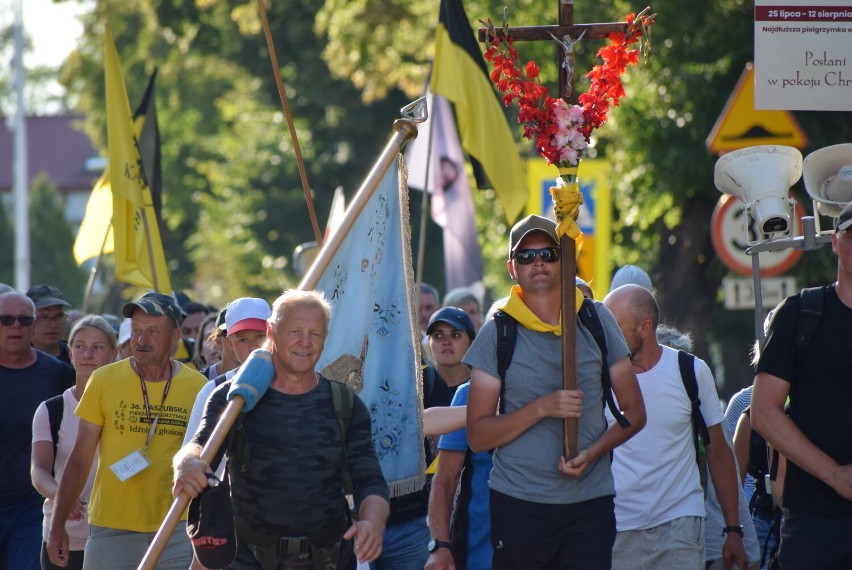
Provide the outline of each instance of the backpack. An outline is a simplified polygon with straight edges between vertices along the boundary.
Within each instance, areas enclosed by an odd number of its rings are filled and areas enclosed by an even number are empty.
[[[608,353],[606,343],[606,337],[593,301],[589,299],[584,299],[578,314],[579,319],[582,324],[593,336],[600,350],[602,363],[601,376],[603,399],[618,423],[623,427],[629,427],[630,423],[617,408],[612,394],[610,373],[607,358]],[[517,335],[517,320],[501,310],[495,313],[494,318],[497,329],[497,342],[496,346],[498,371],[501,381],[499,405],[501,414],[505,412],[504,406],[505,374],[511,364]]]
[[[54,459],[54,467],[51,472],[55,475],[55,463],[57,454],[57,450],[59,438],[59,433],[64,413],[64,402],[63,393],[50,398],[45,401],[53,445]]]
[[[452,550],[455,564],[457,570],[466,570],[468,553],[469,517],[469,508],[472,495],[472,483],[473,471],[472,458],[473,452],[469,446],[465,453],[464,465],[461,470],[456,494],[454,498],[449,530],[450,541],[453,546]]]
[[[701,402],[699,397],[697,380],[694,368],[695,356],[681,349],[678,353],[678,361],[682,382],[690,400],[692,412],[693,440],[702,489],[706,492],[708,477],[708,472],[705,446],[710,444],[709,432],[700,409]]]
[[[795,342],[796,374],[800,373],[804,365],[812,338],[817,329],[823,314],[824,297],[825,287],[804,288],[800,292],[800,305]]]
[[[800,301],[794,350],[795,354],[795,371],[798,376],[801,372],[804,366],[812,339],[818,327],[823,314],[824,297],[825,287],[820,286],[811,288],[804,288],[799,292]],[[752,430],[749,445],[749,463],[746,471],[756,479],[756,489],[751,501],[750,510],[757,508],[771,509],[772,502],[765,487],[765,477],[768,473],[773,481],[777,468],[777,450],[773,450],[772,459],[768,458],[767,444],[765,440],[756,430]],[[743,413],[750,416],[750,408],[746,408]]]
[[[343,446],[343,464],[342,481],[345,495],[352,495],[354,490],[348,468],[348,449],[346,444],[354,406],[354,391],[347,385],[327,378],[330,388],[333,407],[342,438]],[[240,462],[242,470],[248,469],[249,458],[247,438],[243,429],[243,420],[246,412],[241,412],[233,428],[229,433],[227,443],[227,451],[235,460]]]

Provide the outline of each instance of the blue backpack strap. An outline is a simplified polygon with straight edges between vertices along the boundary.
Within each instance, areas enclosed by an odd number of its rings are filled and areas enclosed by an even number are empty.
[[[59,433],[64,413],[64,399],[63,394],[59,394],[48,399],[45,403],[48,414],[50,428],[53,445],[54,457],[54,465],[56,459],[59,437]]]
[[[581,323],[592,335],[601,353],[601,378],[603,399],[617,423],[623,427],[630,427],[630,422],[625,418],[616,405],[612,392],[610,372],[608,362],[608,352],[605,332],[592,299],[585,298],[580,308],[578,315]]]

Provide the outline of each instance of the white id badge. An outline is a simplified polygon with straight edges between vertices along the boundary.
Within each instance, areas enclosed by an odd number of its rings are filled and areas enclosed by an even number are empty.
[[[151,465],[151,462],[142,451],[137,449],[124,458],[111,465],[111,469],[122,482],[127,480]]]

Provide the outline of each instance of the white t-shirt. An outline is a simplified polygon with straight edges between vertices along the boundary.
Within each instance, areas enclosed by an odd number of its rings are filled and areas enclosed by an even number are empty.
[[[661,359],[652,369],[637,375],[646,408],[647,422],[643,430],[614,450],[612,469],[616,487],[615,508],[617,531],[647,529],[684,516],[705,516],[703,491],[695,458],[691,409],[691,404],[680,375],[677,351],[663,345]],[[695,357],[695,368],[702,414],[708,427],[720,424],[724,418],[711,371],[705,362]],[[608,424],[615,422],[609,410],[605,408]]]
[[[58,441],[54,469],[55,480],[59,481],[77,438],[80,419],[75,415],[74,411],[78,403],[73,387],[66,390],[63,394],[63,414],[58,436]],[[66,522],[66,530],[69,536],[69,548],[73,551],[83,550],[89,533],[89,527],[86,516],[80,520]],[[43,401],[36,410],[33,420],[33,437],[32,442],[46,441],[52,443],[49,415],[46,405]],[[88,504],[97,467],[97,460],[95,458],[84,489],[79,499]],[[47,541],[50,520],[52,513],[54,500],[46,499],[43,505],[44,518],[43,523],[43,539]]]

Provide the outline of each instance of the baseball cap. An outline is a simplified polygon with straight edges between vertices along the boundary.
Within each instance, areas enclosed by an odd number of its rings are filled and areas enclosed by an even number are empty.
[[[131,339],[131,334],[132,322],[130,318],[126,318],[120,323],[119,330],[117,339],[119,347]]]
[[[208,487],[197,497],[190,500],[186,529],[196,557],[204,567],[212,569],[221,569],[229,567],[236,557],[237,545],[233,509],[227,477],[221,482],[212,474],[207,474],[209,480],[216,483]]]
[[[39,284],[29,288],[26,294],[34,303],[36,309],[40,309],[46,307],[59,305],[70,306],[70,304],[64,300],[64,296],[60,289],[54,286],[46,284]]]
[[[835,227],[835,231],[844,231],[849,228],[852,224],[852,202],[851,202],[845,206],[841,212],[838,218],[836,218]]]
[[[520,221],[512,227],[510,234],[510,249],[509,254],[510,258],[515,251],[518,245],[526,235],[534,232],[543,233],[552,239],[555,244],[559,245],[559,239],[556,232],[556,222],[547,218],[536,215],[530,215]]]
[[[430,318],[427,328],[427,335],[430,335],[437,324],[442,322],[448,324],[458,330],[467,331],[472,340],[475,336],[475,329],[469,315],[462,309],[455,307],[444,307],[433,314]]]
[[[217,316],[215,323],[215,327],[223,332],[227,333],[226,321],[227,307],[221,309]]]
[[[138,308],[142,310],[147,314],[155,316],[167,316],[171,318],[179,328],[185,315],[177,303],[171,296],[154,292],[148,292],[135,301],[124,305],[122,313],[124,317],[132,317],[134,311]]]
[[[225,315],[225,325],[228,335],[244,330],[266,330],[266,324],[267,320],[271,315],[271,308],[267,301],[257,298],[239,298],[228,304],[227,311]]]

